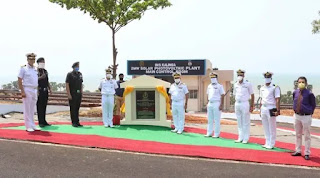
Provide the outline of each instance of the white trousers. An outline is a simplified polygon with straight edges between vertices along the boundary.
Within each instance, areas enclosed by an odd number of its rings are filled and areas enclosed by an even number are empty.
[[[114,95],[102,95],[102,112],[103,122],[105,126],[113,126],[113,118],[114,102]]]
[[[248,141],[250,136],[250,107],[249,102],[242,102],[240,103],[236,102],[235,105],[235,110],[237,118],[238,126],[238,135],[239,133],[238,139],[244,141]]]
[[[261,117],[264,130],[265,136],[265,141],[266,139],[265,145],[268,146],[273,147],[275,146],[276,138],[276,117],[272,117],[271,118],[269,109],[276,108],[272,106],[268,107],[262,106],[261,109]]]
[[[37,93],[37,89],[29,88],[30,87],[25,87],[24,89],[26,97],[22,99],[23,101],[23,109],[25,125],[26,129],[33,129],[36,127],[35,124],[34,119],[34,115],[36,107],[37,99],[38,98]]]
[[[219,137],[220,133],[220,124],[221,112],[219,108],[220,106],[220,101],[216,101],[218,102],[211,103],[209,102],[207,106],[207,114],[208,122],[207,131],[207,135],[208,135],[212,136],[213,132],[213,127],[214,129],[214,136]]]
[[[172,101],[172,115],[175,128],[175,130],[182,132],[183,132],[184,128],[185,120],[185,115],[184,100],[176,102],[177,101]]]
[[[310,130],[312,122],[312,118],[311,115],[305,116],[300,116],[296,114],[294,114],[295,122],[294,127],[295,125],[296,137],[296,152],[300,152],[301,154],[302,138],[302,134],[304,134],[305,140],[305,155],[310,155],[311,151],[310,152],[311,144],[311,139]]]

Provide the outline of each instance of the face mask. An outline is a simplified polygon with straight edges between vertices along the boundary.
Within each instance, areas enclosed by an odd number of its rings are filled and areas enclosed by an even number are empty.
[[[39,69],[44,69],[45,67],[45,63],[39,63],[38,66]]]
[[[79,71],[79,67],[75,67],[74,70],[78,72]]]
[[[305,87],[305,83],[299,83],[298,86],[299,89],[304,89]]]
[[[265,78],[265,82],[266,84],[271,83],[272,79],[270,78]]]
[[[239,82],[243,80],[244,77],[242,76],[238,76],[237,78]]]
[[[120,80],[123,80],[123,78],[120,78]]]
[[[106,76],[109,80],[112,76],[111,74],[107,74]]]
[[[175,83],[179,83],[180,81],[179,77],[178,79],[174,79]]]
[[[211,82],[213,83],[217,83],[217,78],[211,78]]]

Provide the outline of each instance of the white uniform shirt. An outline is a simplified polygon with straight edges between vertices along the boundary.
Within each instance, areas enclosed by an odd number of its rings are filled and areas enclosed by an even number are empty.
[[[185,100],[185,95],[189,93],[189,92],[186,85],[182,83],[179,83],[178,86],[175,82],[174,84],[172,84],[169,90],[170,96],[171,94],[171,99],[174,101],[181,101]]]
[[[224,95],[225,93],[223,86],[221,84],[217,83],[218,84],[209,84],[207,88],[208,101],[210,102],[219,101],[221,100],[221,95]]]
[[[250,97],[253,93],[253,89],[251,83],[250,83],[247,81],[243,81],[243,82],[241,85],[238,81],[235,85],[234,88],[235,100],[238,101],[242,102],[249,101]]]
[[[99,87],[100,90],[101,88],[101,94],[104,95],[114,95],[115,93],[115,89],[119,88],[118,87],[118,86],[115,80],[111,79],[110,80],[104,79],[102,80],[101,81]]]
[[[28,63],[27,65],[21,67],[18,77],[22,79],[22,83],[24,87],[38,87],[38,72],[36,68],[35,67],[31,67]]]
[[[268,85],[270,86],[263,85],[260,89],[260,95],[262,99],[262,104],[269,105],[276,105],[276,98],[280,98],[280,88],[276,86],[275,86],[272,84]]]

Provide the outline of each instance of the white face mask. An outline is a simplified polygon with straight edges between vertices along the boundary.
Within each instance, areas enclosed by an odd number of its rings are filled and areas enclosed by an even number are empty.
[[[39,69],[44,69],[45,67],[45,63],[39,63],[38,66]]]
[[[270,78],[265,78],[265,82],[266,84],[271,83],[272,79]]]
[[[180,79],[178,78],[173,80],[176,82],[174,83],[180,83]]]
[[[237,78],[239,82],[243,80],[244,77],[242,76],[238,76]]]
[[[112,77],[112,75],[111,74],[107,74],[106,77],[107,79],[111,79]]]
[[[213,83],[217,83],[217,78],[211,78],[211,82]]]

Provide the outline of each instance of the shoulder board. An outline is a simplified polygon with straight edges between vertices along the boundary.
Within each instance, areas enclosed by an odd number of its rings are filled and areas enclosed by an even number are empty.
[[[28,66],[26,65],[21,65],[21,68],[24,67]]]
[[[249,82],[247,79],[246,82]]]

